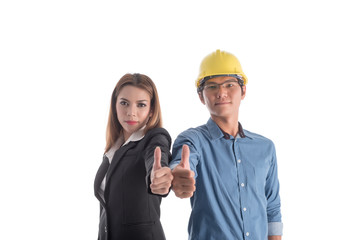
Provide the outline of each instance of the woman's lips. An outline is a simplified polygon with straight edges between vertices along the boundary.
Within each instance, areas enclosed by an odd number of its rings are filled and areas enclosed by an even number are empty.
[[[126,123],[130,125],[134,125],[137,124],[137,121],[125,121]]]

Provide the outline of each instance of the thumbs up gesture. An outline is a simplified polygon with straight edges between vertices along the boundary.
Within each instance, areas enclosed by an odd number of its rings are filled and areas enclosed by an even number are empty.
[[[171,169],[167,167],[161,167],[161,151],[160,147],[156,147],[154,153],[154,161],[152,170],[150,178],[151,182],[150,186],[152,193],[162,195],[168,194],[173,178],[171,171]]]
[[[182,150],[181,162],[173,169],[172,173],[174,178],[172,184],[173,184],[173,188],[172,188],[176,196],[180,198],[187,198],[192,197],[193,194],[195,190],[195,185],[194,172],[190,170],[189,158],[190,152],[189,148],[187,145],[183,145]]]

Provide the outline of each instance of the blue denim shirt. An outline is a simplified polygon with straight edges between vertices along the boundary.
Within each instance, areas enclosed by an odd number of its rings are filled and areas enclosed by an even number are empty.
[[[182,145],[187,144],[190,149],[190,167],[195,172],[196,184],[196,190],[190,200],[192,209],[188,228],[190,240],[230,240],[241,239],[266,240],[268,235],[282,235],[282,229],[279,190],[279,183],[277,175],[277,163],[275,149],[273,142],[267,138],[245,130],[244,131],[239,123],[239,134],[236,138],[223,132],[210,117],[207,124],[198,127],[189,129],[181,133],[174,142],[172,153],[173,159],[170,165],[172,169],[180,162]]]

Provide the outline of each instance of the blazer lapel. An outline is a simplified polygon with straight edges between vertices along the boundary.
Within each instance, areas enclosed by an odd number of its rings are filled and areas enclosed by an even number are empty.
[[[121,160],[128,150],[133,148],[136,146],[136,142],[129,142],[128,144],[124,146],[119,148],[115,153],[113,157],[112,162],[108,170],[106,177],[106,186],[108,185],[108,181],[109,181],[114,171]]]

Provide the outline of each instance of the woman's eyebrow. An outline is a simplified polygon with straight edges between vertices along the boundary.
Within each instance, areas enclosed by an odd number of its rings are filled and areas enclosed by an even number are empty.
[[[149,100],[144,99],[142,100],[138,100],[135,102],[146,102]],[[128,99],[124,98],[120,98],[119,100],[122,100],[130,102]]]

